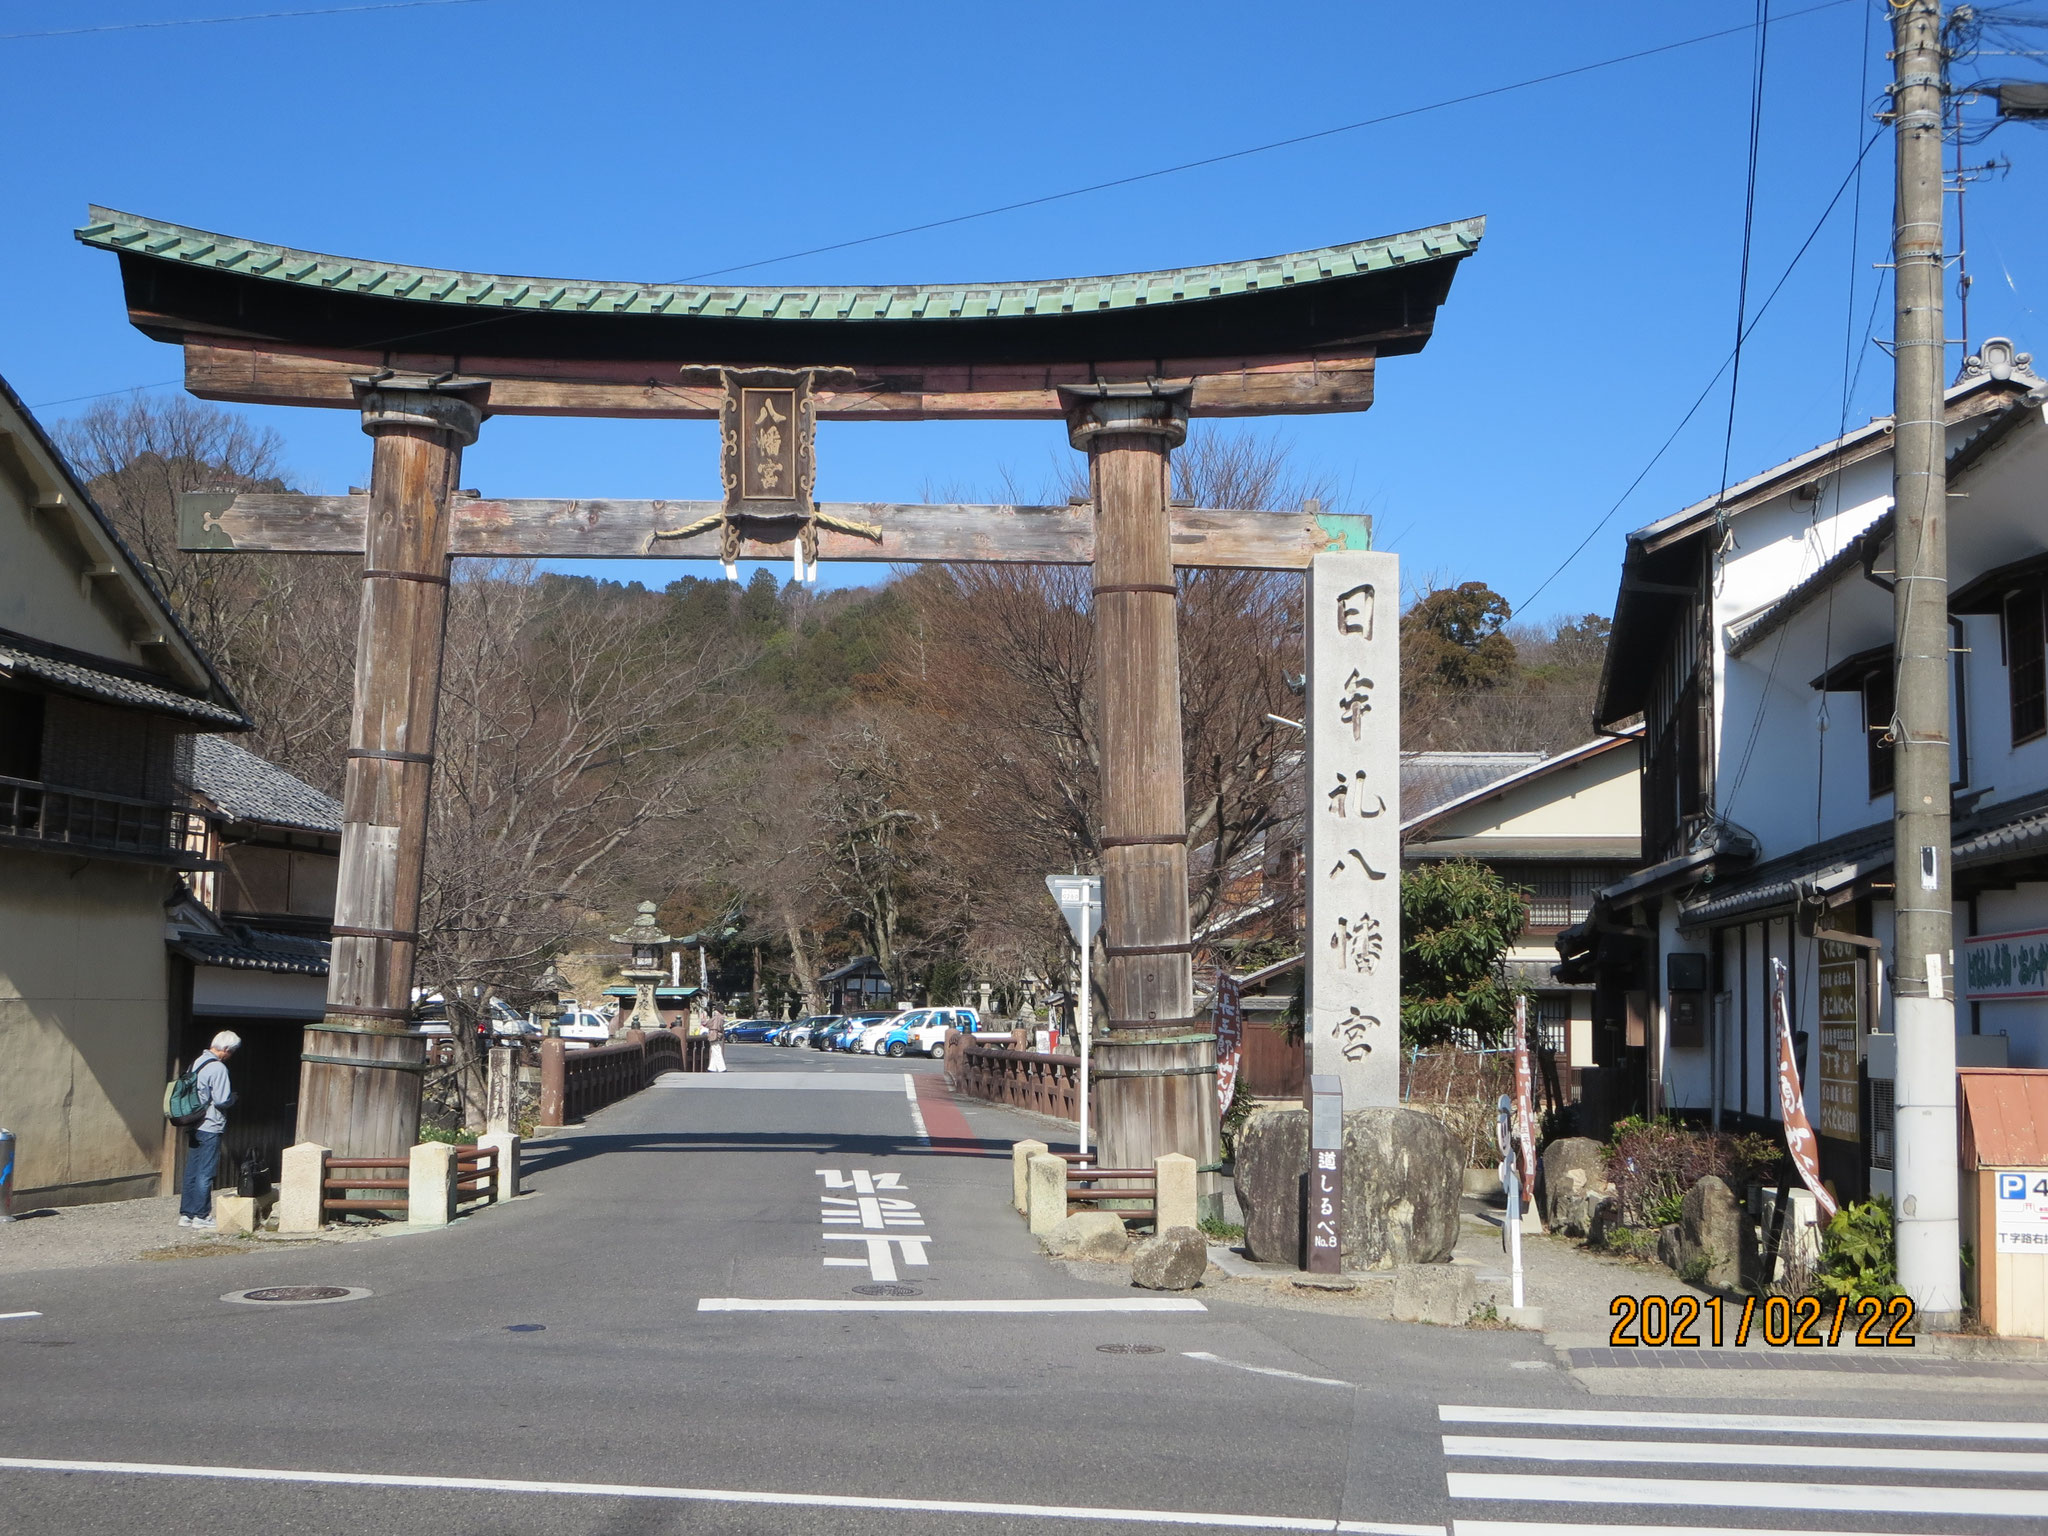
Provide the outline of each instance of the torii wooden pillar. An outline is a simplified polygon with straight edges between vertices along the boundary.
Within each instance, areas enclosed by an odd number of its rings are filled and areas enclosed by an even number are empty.
[[[1186,438],[1189,389],[1143,384],[1062,390],[1071,443],[1088,454],[1096,523],[1093,580],[1101,762],[1104,982],[1110,1013],[1093,1046],[1104,1165],[1147,1168],[1156,1155],[1174,1151],[1196,1157],[1201,1194],[1214,1194],[1219,1151],[1213,1026],[1194,1017],[1175,572],[1170,537],[1170,453]]]
[[[326,1011],[303,1055],[298,1135],[346,1156],[402,1156],[417,1138],[426,1042],[409,1030],[450,570],[450,511],[463,451],[477,436],[489,385],[477,381],[388,375],[358,382],[364,429],[374,440],[353,703],[344,792],[342,844]]]

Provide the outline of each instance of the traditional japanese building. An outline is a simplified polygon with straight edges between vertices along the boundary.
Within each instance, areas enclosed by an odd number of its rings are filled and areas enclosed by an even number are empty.
[[[247,730],[244,712],[148,576],[17,396],[0,380],[0,1122],[17,1135],[16,1203],[64,1205],[156,1194],[175,1167],[176,1138],[166,1134],[160,1106],[169,1068],[183,1043],[172,1028],[176,984],[165,948],[165,912],[183,891],[179,875],[205,866],[196,816],[183,805],[179,782],[197,733]]]
[[[1809,1116],[1820,1134],[1823,1171],[1847,1195],[1889,1186],[1893,1061],[1886,959],[1892,937],[1892,423],[1883,417],[1629,535],[1597,718],[1610,725],[1643,715],[1643,870],[1605,888],[1588,919],[1559,935],[1560,976],[1596,984],[1594,1052],[1603,1115],[1651,1109],[1764,1130],[1776,1130],[1770,965],[1782,961]],[[1956,981],[1960,1065],[2048,1066],[2048,982],[2029,956],[2048,925],[2048,572],[2048,387],[2006,341],[1990,340],[1947,394],[1955,956],[1942,958]]]

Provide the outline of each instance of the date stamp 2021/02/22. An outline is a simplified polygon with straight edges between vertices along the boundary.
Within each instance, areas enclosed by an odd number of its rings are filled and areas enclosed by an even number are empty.
[[[1744,1347],[1755,1333],[1767,1345],[1805,1348],[1858,1347],[1913,1348],[1914,1302],[1905,1296],[1848,1298],[1789,1297],[1745,1298],[1739,1310],[1719,1297],[1614,1296],[1609,1313],[1616,1319],[1608,1340],[1611,1347]]]

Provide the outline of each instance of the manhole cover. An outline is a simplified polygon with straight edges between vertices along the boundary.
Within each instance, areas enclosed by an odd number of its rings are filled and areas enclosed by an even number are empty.
[[[858,1285],[852,1288],[854,1294],[873,1297],[900,1298],[909,1298],[923,1295],[920,1289],[908,1285],[887,1283]]]
[[[534,1323],[520,1323],[522,1324],[506,1325],[505,1331],[519,1332],[523,1333],[545,1331],[545,1325]]]
[[[256,1288],[228,1293],[220,1300],[236,1303],[285,1305],[303,1305],[339,1302],[368,1298],[372,1293],[363,1287],[300,1285]]]
[[[1122,1354],[1143,1355],[1163,1353],[1165,1347],[1151,1344],[1117,1343],[1107,1343],[1096,1346],[1097,1351],[1110,1354]]]

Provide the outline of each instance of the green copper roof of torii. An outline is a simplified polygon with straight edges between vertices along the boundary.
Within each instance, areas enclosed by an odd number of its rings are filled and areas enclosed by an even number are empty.
[[[1067,279],[902,286],[778,287],[573,280],[497,275],[359,260],[225,236],[94,206],[75,236],[83,243],[120,254],[312,291],[469,309],[571,314],[579,312],[657,317],[811,321],[895,321],[1013,318],[1135,309],[1293,288],[1466,256],[1478,247],[1486,221],[1476,217],[1394,235],[1272,257],[1159,271]]]

